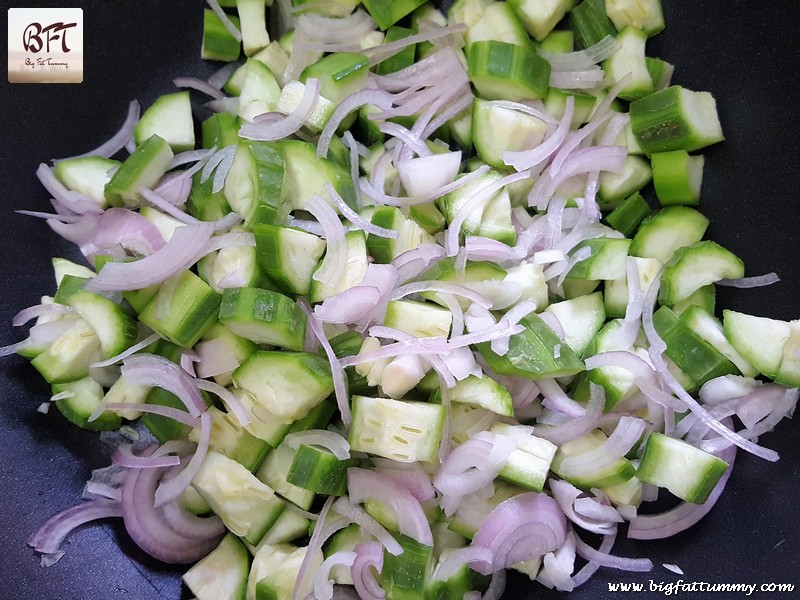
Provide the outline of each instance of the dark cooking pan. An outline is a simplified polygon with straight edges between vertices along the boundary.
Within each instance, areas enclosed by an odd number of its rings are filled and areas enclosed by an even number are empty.
[[[747,291],[719,290],[718,306],[784,319],[800,318],[800,259],[798,193],[800,189],[800,135],[797,34],[800,29],[800,12],[793,1],[742,0],[725,2],[664,0],[667,30],[649,42],[649,53],[677,65],[674,81],[692,89],[711,91],[717,98],[727,141],[707,151],[702,208],[712,221],[708,236],[743,257],[750,276],[775,270],[783,281],[771,287]],[[58,6],[82,6],[85,23],[85,76],[82,84],[59,85],[1,84],[0,197],[2,300],[0,304],[0,344],[18,340],[21,333],[10,328],[11,316],[53,290],[50,256],[79,257],[76,250],[50,232],[43,222],[13,213],[14,209],[49,210],[48,197],[33,175],[38,162],[91,149],[112,135],[123,121],[128,101],[137,97],[145,106],[170,89],[173,77],[189,74],[208,76],[216,67],[199,60],[202,2],[187,0],[61,2]],[[46,570],[26,544],[27,537],[49,516],[76,503],[91,470],[109,463],[109,451],[95,435],[72,427],[56,411],[44,416],[35,410],[50,392],[35,371],[20,357],[8,357],[0,364],[0,542],[2,546],[0,598],[48,600],[181,598],[180,569],[159,564],[132,545],[119,522],[82,528],[69,538],[66,557]],[[788,420],[760,441],[780,452],[782,460],[774,465],[740,453],[733,475],[718,506],[691,531],[661,542],[617,542],[616,554],[652,558],[656,569],[650,574],[626,574],[605,569],[571,595],[576,598],[610,598],[609,583],[640,583],[648,590],[652,582],[791,583],[800,586],[800,530],[797,501],[800,490],[800,430]],[[510,577],[506,598],[562,597],[520,577]],[[677,564],[685,573],[681,577],[665,569],[662,563]]]

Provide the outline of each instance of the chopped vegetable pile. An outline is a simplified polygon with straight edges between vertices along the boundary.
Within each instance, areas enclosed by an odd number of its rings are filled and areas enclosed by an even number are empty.
[[[615,538],[662,539],[687,530],[711,510],[728,482],[738,448],[771,462],[779,457],[757,439],[795,411],[800,383],[800,321],[780,321],[715,307],[715,286],[754,287],[778,282],[776,274],[748,277],[737,255],[704,237],[710,221],[700,212],[704,149],[725,139],[713,95],[670,84],[673,65],[646,54],[646,40],[665,29],[660,0],[456,0],[445,13],[425,0],[209,0],[203,14],[202,58],[226,64],[208,80],[185,76],[143,112],[135,100],[119,133],[94,151],[40,165],[36,175],[53,200],[54,214],[27,211],[80,248],[87,265],[54,257],[56,292],[14,317],[15,327],[34,321],[27,338],[0,350],[24,356],[52,387],[52,403],[70,422],[115,442],[111,466],[93,472],[82,503],[49,519],[28,541],[47,567],[63,557],[62,542],[79,524],[121,517],[130,536],[147,554],[167,563],[192,565],[182,579],[198,600],[332,599],[335,584],[353,586],[359,598],[500,598],[508,568],[559,591],[571,591],[604,568],[646,572],[654,568],[649,558],[614,555]],[[656,514],[646,504],[672,499],[674,508]]]

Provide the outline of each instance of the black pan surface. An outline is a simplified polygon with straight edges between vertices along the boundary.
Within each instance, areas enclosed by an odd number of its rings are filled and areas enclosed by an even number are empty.
[[[782,279],[778,285],[750,291],[720,290],[717,305],[782,319],[800,318],[800,246],[798,242],[800,174],[797,32],[800,28],[800,12],[793,1],[732,0],[728,2],[664,0],[667,30],[648,43],[649,53],[676,64],[675,82],[695,90],[709,90],[716,96],[727,141],[707,151],[702,208],[712,221],[708,236],[742,256],[750,275],[776,270]],[[188,0],[62,2],[58,6],[83,6],[85,24],[85,75],[83,84],[60,85],[1,84],[0,101],[1,252],[0,345],[21,339],[22,332],[11,329],[11,316],[54,289],[49,259],[56,254],[78,260],[78,252],[50,231],[42,221],[14,214],[14,209],[49,210],[48,197],[33,176],[38,163],[92,149],[112,135],[123,121],[128,101],[136,97],[147,107],[158,95],[172,91],[171,78],[188,74],[207,76],[217,67],[199,60],[202,3]],[[0,598],[48,600],[189,598],[179,581],[181,569],[158,564],[130,543],[120,523],[85,527],[73,534],[65,545],[67,555],[53,567],[43,570],[25,540],[47,517],[76,503],[91,469],[109,464],[109,451],[94,434],[76,429],[54,411],[46,416],[35,411],[50,391],[23,358],[7,357],[0,367],[0,545],[2,549]],[[727,490],[714,511],[691,531],[662,542],[619,542],[614,551],[625,556],[651,556],[656,566],[651,574],[629,574],[603,569],[589,583],[572,594],[574,598],[611,598],[610,583],[638,583],[648,590],[660,582],[749,583],[753,584],[792,583],[800,590],[800,532],[797,503],[800,480],[800,432],[790,420],[761,440],[781,453],[782,461],[773,465],[740,453]],[[512,575],[505,598],[546,598],[565,597]],[[677,564],[685,573],[682,577],[663,568],[663,563]],[[734,596],[694,592],[693,598]]]

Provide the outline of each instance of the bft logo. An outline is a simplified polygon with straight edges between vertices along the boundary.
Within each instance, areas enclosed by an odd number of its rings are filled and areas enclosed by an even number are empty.
[[[46,52],[51,52],[50,46],[51,42],[61,40],[61,49],[63,53],[68,53],[71,51],[67,44],[67,29],[78,27],[76,22],[68,23],[57,22],[44,27],[39,22],[35,22],[28,25],[23,34],[23,46],[26,51],[34,53],[39,53],[46,46]],[[44,33],[44,40],[41,38]]]
[[[8,9],[8,81],[12,83],[79,83],[83,81],[83,10],[79,8],[14,8]]]

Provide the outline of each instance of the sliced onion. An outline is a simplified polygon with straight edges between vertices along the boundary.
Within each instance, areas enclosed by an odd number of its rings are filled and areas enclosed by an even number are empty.
[[[392,460],[375,457],[372,460],[375,466],[374,470],[385,475],[398,483],[408,489],[417,500],[421,501],[432,500],[435,496],[435,491],[429,475],[423,468],[419,462],[407,463],[401,463]]]
[[[532,102],[525,103],[501,100],[494,100],[490,102],[490,104],[498,107],[523,113],[534,117],[549,124],[555,124],[559,123],[559,120],[555,118],[545,110],[543,105],[539,102],[539,104],[542,110],[534,107]]]
[[[345,274],[347,259],[346,229],[342,224],[338,216],[331,206],[318,195],[314,194],[305,206],[306,210],[312,214],[323,227],[327,244],[326,252],[320,267],[312,276],[315,280],[334,288],[338,289]]]
[[[105,158],[109,158],[121,150],[133,137],[134,129],[139,119],[140,113],[140,104],[136,99],[130,102],[126,118],[118,132],[107,141],[100,146],[88,152],[68,158],[80,158],[88,156],[100,156]],[[56,163],[66,159],[55,160]]]
[[[235,63],[229,63],[222,66],[209,77],[207,81],[211,86],[218,90],[221,89],[228,80],[232,74],[239,66]]]
[[[492,303],[482,295],[463,285],[440,281],[430,280],[406,284],[395,289],[391,296],[391,300],[398,300],[409,295],[426,292],[433,292],[456,295],[467,299],[487,309],[492,308]]]
[[[122,374],[130,384],[160,387],[176,395],[182,402],[193,417],[197,417],[205,411],[206,407],[201,396],[195,380],[190,376],[178,365],[162,357],[149,354],[141,354],[127,358],[122,368]]]
[[[201,161],[202,159],[206,159],[211,156],[214,152],[213,150],[205,149],[199,150],[191,150],[179,153],[180,154],[175,155],[169,165],[168,170],[174,169],[185,164]]]
[[[110,366],[134,354],[158,341],[161,337],[158,333],[153,333],[119,354],[99,362],[93,363],[90,367],[99,368]]]
[[[388,552],[395,556],[397,556],[403,553],[403,548],[387,530],[358,506],[354,504],[345,496],[336,499],[331,509],[350,520],[350,522],[358,524],[365,532],[379,540],[379,541]]]
[[[592,89],[597,87],[604,79],[604,71],[598,67],[580,71],[551,71],[549,82],[550,86],[568,90],[571,89]]]
[[[443,248],[437,244],[431,243],[424,243],[414,248],[406,251],[399,255],[392,261],[392,265],[398,270],[398,279],[403,282],[417,277],[430,267],[433,263],[443,258],[446,254]]]
[[[302,97],[295,110],[284,118],[274,122],[245,124],[239,131],[239,136],[244,138],[265,141],[273,141],[283,139],[295,133],[304,125],[316,106],[320,98],[320,89],[319,80],[310,77],[306,82]]]
[[[585,415],[568,421],[561,425],[549,426],[535,426],[535,435],[542,437],[557,445],[561,445],[588,433],[598,426],[605,403],[605,395],[603,387],[590,383],[590,398],[587,404]]]
[[[358,364],[402,355],[411,353],[425,356],[430,355],[445,354],[450,351],[447,341],[441,337],[430,337],[428,338],[415,338],[405,341],[396,342],[382,347],[373,351],[346,357],[339,359],[339,364],[344,368]]]
[[[744,439],[751,440],[755,440],[761,435],[770,431],[784,418],[793,414],[798,400],[798,389],[786,389],[778,401],[769,415],[756,424],[741,431],[739,433]],[[731,444],[729,440],[721,438],[703,441],[700,445],[701,450],[713,453]]]
[[[190,267],[202,257],[215,226],[210,223],[198,223],[177,228],[169,242],[150,256],[128,263],[107,262],[96,277],[86,284],[86,289],[93,291],[108,290],[113,291],[125,291],[141,289],[164,281]]]
[[[204,250],[204,256],[213,252],[230,247],[256,247],[254,233],[243,231],[233,231],[212,237]]]
[[[86,195],[67,189],[56,177],[52,168],[41,162],[36,172],[36,175],[40,182],[51,195],[59,202],[73,212],[77,214],[100,214],[102,210],[95,200]]]
[[[540,55],[551,64],[552,69],[556,71],[578,71],[587,69],[613,55],[620,47],[620,43],[612,36],[608,35],[598,42],[583,50],[565,53],[559,53],[543,51],[539,51]]]
[[[330,534],[331,530],[321,527],[315,527],[310,539],[300,566],[292,589],[291,600],[295,600],[302,585],[305,573],[313,557],[321,555],[322,546],[326,540],[323,536],[326,532]],[[318,524],[323,524],[326,520],[334,500],[334,496],[329,496],[323,505],[319,515]]]
[[[775,272],[771,272],[764,275],[749,277],[744,277],[737,279],[722,279],[715,282],[716,284],[724,286],[745,289],[767,286],[780,282],[780,278]]]
[[[513,405],[515,412],[533,405],[533,402],[540,396],[540,391],[535,382],[522,377],[517,377],[512,379],[515,384],[506,387],[512,395]]]
[[[52,302],[35,305],[22,310],[13,317],[12,322],[12,326],[20,326],[35,318],[47,315],[65,314],[73,312],[73,309],[68,306]]]
[[[137,469],[146,468],[161,468],[175,466],[180,464],[180,457],[172,455],[156,457],[152,456],[140,456],[133,453],[133,446],[130,444],[122,444],[117,447],[112,455],[112,461],[120,466]]]
[[[455,117],[471,107],[474,99],[471,88],[465,73],[463,69],[458,72],[464,77],[458,77],[452,82],[455,90],[442,95],[430,107],[415,124],[414,130],[419,132],[423,139],[426,139]],[[406,153],[402,158],[409,158]]]
[[[208,156],[202,167],[200,178],[200,183],[205,183],[219,167],[225,158],[229,156],[235,156],[237,146],[233,144],[220,149]]]
[[[530,300],[526,300],[516,305],[506,312],[501,321],[508,326],[514,326],[522,319],[535,311],[537,307],[536,303]],[[500,356],[505,356],[509,349],[510,335],[509,337],[492,340],[490,346],[492,351]]]
[[[650,345],[649,354],[654,365],[661,375],[662,379],[670,388],[689,408],[702,422],[735,445],[759,457],[772,462],[777,461],[779,457],[778,453],[743,438],[716,419],[690,395],[686,391],[669,371],[662,355],[667,346],[656,331],[653,322],[653,309],[660,285],[660,281],[657,277],[651,285],[645,297],[645,306],[643,314],[643,327]]]
[[[680,401],[661,389],[661,385],[658,379],[658,375],[648,363],[638,355],[628,351],[607,351],[586,358],[584,362],[587,370],[603,367],[608,367],[624,369],[633,375],[635,383],[650,400],[670,409],[681,412],[685,411],[685,405]]]
[[[219,220],[208,222],[204,222],[177,208],[157,193],[143,188],[140,193],[147,202],[156,208],[183,223],[189,225],[196,225],[206,223],[213,225],[213,230],[216,231],[227,229],[241,222],[241,218],[236,212],[230,212]]]
[[[365,89],[350,95],[339,104],[321,132],[317,147],[317,158],[327,157],[329,146],[334,135],[339,126],[350,113],[364,105],[369,104],[373,105],[384,110],[391,109],[393,102],[393,96],[390,94],[381,90],[369,89]]]
[[[393,514],[398,524],[399,531],[420,543],[429,546],[434,543],[430,526],[419,502],[408,490],[398,485],[391,479],[381,474],[361,468],[348,468],[348,489],[350,500],[357,503],[370,499],[377,501],[386,506]]]
[[[562,169],[557,173],[553,174],[547,171],[535,183],[528,197],[529,206],[544,210],[555,192],[565,181],[577,175],[598,171],[605,171],[613,173],[621,173],[628,150],[620,146],[599,147],[578,149],[572,153],[570,158],[565,161]]]
[[[508,338],[510,336],[518,334],[524,330],[524,326],[520,325],[509,325],[503,319],[495,325],[488,327],[484,329],[460,336],[456,336],[451,338],[448,343],[451,348],[457,348],[492,341],[498,339]]]
[[[380,574],[383,567],[383,552],[380,542],[361,542],[355,548],[356,558],[351,567],[351,574],[358,597],[362,600],[385,600],[385,592],[376,580],[374,575],[373,570]]]
[[[192,180],[191,176],[187,176],[188,170],[177,174],[169,174],[162,179],[153,191],[170,204],[174,206],[181,206],[185,205],[191,192],[192,184]]]
[[[215,99],[221,99],[225,97],[219,88],[213,86],[207,81],[194,77],[179,77],[172,80],[175,87],[184,88],[190,88],[202,92]]]
[[[646,428],[645,422],[641,419],[623,415],[614,431],[603,444],[593,450],[564,458],[559,469],[560,475],[570,478],[584,477],[588,474],[599,472],[618,459],[625,456],[640,439]]]
[[[462,381],[471,375],[479,378],[483,376],[483,372],[480,366],[476,361],[472,350],[467,347],[454,348],[450,353],[439,358],[448,372],[450,372],[456,381]],[[460,310],[459,306],[456,302],[453,309]]]
[[[194,347],[199,359],[196,368],[197,376],[201,378],[209,378],[231,372],[237,368],[240,364],[236,357],[229,349],[223,341],[218,338],[199,343]]]
[[[579,418],[585,415],[587,410],[577,402],[567,396],[558,383],[553,379],[542,379],[537,381],[537,386],[544,398],[542,404],[551,410],[575,418]]]
[[[467,546],[469,547],[459,548],[452,551],[442,558],[436,567],[433,574],[433,579],[441,581],[447,581],[460,569],[465,565],[483,564],[487,566],[491,564],[492,558],[491,550],[487,548],[478,546]]]
[[[551,170],[553,174],[559,173],[565,161],[573,152],[577,148],[584,143],[588,143],[592,138],[595,132],[601,127],[613,116],[610,112],[593,120],[585,125],[579,130],[575,132],[571,132],[564,140],[565,141],[554,156],[551,166]]]
[[[111,485],[97,482],[91,480],[86,482],[82,496],[82,499],[87,500],[94,500],[100,498],[110,499],[118,502],[121,498],[121,493],[119,489]]]
[[[641,328],[641,318],[644,302],[644,295],[641,289],[638,265],[632,256],[626,259],[626,277],[628,289],[628,300],[624,318],[620,327],[612,333],[609,341],[610,347],[628,348],[633,346]]]
[[[330,581],[331,571],[335,566],[341,566],[352,567],[357,557],[356,552],[343,550],[336,552],[325,559],[316,574],[314,581],[314,598],[320,600],[332,600],[334,593],[333,583]]]
[[[284,85],[290,81],[299,80],[303,71],[313,60],[312,53],[309,49],[309,36],[302,31],[295,31],[293,46],[293,50],[291,54],[287,65],[281,78],[280,84]],[[292,0],[278,0],[283,4],[287,4]]]
[[[622,77],[609,89],[607,94],[600,103],[595,107],[590,120],[587,126],[592,124],[596,120],[605,117],[611,109],[613,103],[619,95],[629,84],[633,75],[629,72]]]
[[[566,198],[556,197],[551,200],[546,214],[546,218],[548,226],[544,242],[545,248],[551,248],[555,247],[557,243],[563,236],[562,230],[564,226],[564,215],[566,204]]]
[[[553,479],[549,479],[548,484],[553,497],[556,500],[568,519],[580,527],[590,532],[602,535],[608,535],[617,531],[617,523],[623,521],[617,512],[616,518],[602,519],[591,518],[581,514],[576,510],[575,503],[583,492],[568,482]]]
[[[395,239],[400,235],[398,231],[384,228],[373,224],[356,213],[353,209],[348,206],[330,183],[324,183],[324,189],[342,215],[354,225],[368,234],[391,239]]]
[[[320,224],[317,221],[304,219],[299,219],[295,217],[290,217],[287,224],[291,227],[295,227],[307,232],[321,237],[324,236],[324,230]]]
[[[162,469],[132,470],[122,486],[122,512],[126,528],[131,537],[141,549],[157,559],[170,564],[183,564],[196,562],[216,547],[222,536],[217,536],[202,540],[182,536],[169,527],[161,511],[153,506],[153,499],[159,479],[163,474]]]
[[[99,221],[97,215],[89,214],[84,216],[80,220],[72,222],[63,222],[58,219],[49,219],[47,223],[53,231],[65,239],[78,245],[84,255],[91,259],[91,255],[93,252],[85,247],[97,229]],[[162,239],[159,233],[159,239]],[[163,245],[163,238],[161,242]]]
[[[465,314],[465,324],[468,332],[473,333],[484,330],[496,325],[496,320],[493,314],[487,309],[474,303],[470,305]]]
[[[526,171],[505,176],[486,185],[475,191],[473,195],[459,207],[450,224],[446,232],[445,239],[446,240],[445,247],[450,257],[456,255],[459,246],[458,241],[462,224],[478,209],[484,207],[487,202],[489,202],[494,195],[505,187],[530,176]]]
[[[564,545],[552,552],[547,553],[542,559],[542,565],[535,579],[545,586],[551,589],[554,587],[560,591],[572,591],[574,584],[571,577],[574,570],[576,554],[576,537],[573,531],[568,531]]]
[[[396,123],[390,122],[384,122],[379,124],[378,129],[383,133],[399,139],[405,146],[409,148],[415,153],[421,157],[432,157],[432,152],[421,138],[404,127]]]
[[[329,341],[326,336],[321,322],[311,310],[305,300],[301,300],[300,305],[307,317],[309,327],[317,339],[323,347],[330,364],[334,386],[334,390],[339,410],[345,427],[349,427],[351,418],[348,389],[347,386],[347,378],[341,363],[337,358]],[[349,444],[345,450],[349,455]]]
[[[251,417],[249,412],[244,406],[238,397],[223,386],[201,378],[197,378],[195,382],[198,388],[212,393],[218,396],[224,403],[230,412],[235,416],[237,421],[241,427],[246,427],[251,421]]]
[[[383,61],[399,52],[406,47],[422,42],[428,42],[459,33],[465,32],[467,28],[463,23],[458,23],[442,28],[438,28],[405,37],[396,41],[364,50],[363,53],[370,57],[370,64],[373,66]]]
[[[101,403],[95,411],[89,418],[89,423],[97,419],[103,412],[107,411],[118,412],[134,410],[138,412],[143,412],[157,415],[172,419],[190,427],[196,427],[200,424],[197,418],[180,409],[165,406],[145,404],[121,403]]]
[[[598,563],[590,561],[577,573],[572,578],[574,587],[578,587],[587,581],[601,567]],[[616,540],[616,533],[612,533],[604,536],[598,551],[604,553],[609,553],[613,547]]]
[[[494,481],[500,471],[517,445],[516,441],[505,436],[495,435],[488,432],[481,432],[452,450],[440,466],[434,478],[434,486],[446,496],[460,497],[473,493]],[[446,514],[451,515],[457,506],[450,501],[445,509]]]
[[[530,150],[514,151],[505,151],[501,153],[501,158],[505,164],[513,167],[516,171],[521,172],[535,167],[545,162],[563,143],[569,131],[574,110],[574,100],[573,96],[568,96],[566,101],[564,114],[558,126],[549,137],[536,147]]]
[[[342,136],[343,143],[349,148],[350,167],[351,181],[353,182],[357,208],[361,209],[363,206],[360,190],[358,185],[359,171],[359,156],[363,154],[365,157],[369,155],[367,148],[355,140],[351,132],[348,130]]]
[[[515,249],[503,243],[493,239],[479,236],[467,236],[465,239],[465,246],[469,260],[474,261],[488,261],[502,264],[511,261],[519,261],[519,257]]]
[[[41,211],[20,210],[16,210],[15,213],[36,218],[48,220],[54,220],[70,224],[82,221],[82,215],[68,214],[49,213]]]
[[[43,554],[51,554],[59,552],[59,547],[66,537],[76,528],[85,523],[101,519],[122,516],[122,509],[119,503],[112,500],[99,499],[89,502],[85,502],[54,515],[32,534],[27,543],[37,551]]]
[[[452,47],[445,47],[406,68],[386,76],[376,76],[374,79],[381,89],[397,92],[408,89],[415,85],[417,89],[439,83],[454,71],[463,70],[463,65],[458,55]]]
[[[346,17],[329,17],[309,12],[298,16],[295,20],[295,27],[298,32],[302,32],[311,39],[323,42],[332,43],[358,42],[367,34],[375,29],[375,23],[368,13],[360,9]]]
[[[530,218],[524,210],[516,211],[515,208],[514,219],[518,224],[516,226],[522,230],[518,235],[516,244],[513,249],[521,259],[528,258],[531,254],[536,255],[535,249],[545,237],[547,229],[547,220],[541,214],[534,217],[528,222],[519,219],[516,215],[523,215],[525,219]]]
[[[150,221],[138,213],[124,208],[110,208],[104,212],[88,237],[83,241],[77,241],[81,246],[81,251],[88,256],[105,253],[114,248],[122,247],[138,254],[147,256],[153,254],[165,246],[165,242],[158,228]]]
[[[636,559],[614,556],[592,548],[578,537],[577,539],[577,551],[580,556],[591,562],[602,566],[626,571],[639,572],[650,572],[653,568],[653,564],[651,560],[647,559]]]
[[[220,20],[225,28],[237,42],[242,42],[242,36],[241,32],[231,20],[224,11],[217,0],[205,0],[211,9]]]
[[[203,540],[221,535],[227,531],[221,519],[215,515],[204,517],[193,514],[182,506],[181,500],[166,503],[162,509],[162,514],[167,524],[172,530],[185,537],[193,539]]]
[[[551,552],[564,544],[566,536],[566,519],[555,500],[545,494],[533,492],[526,492],[515,496],[501,503],[486,516],[473,539],[472,546],[488,548],[492,551],[491,567],[487,569],[487,565],[479,564],[472,567],[479,572],[485,574],[509,567],[514,564]]]
[[[169,479],[165,479],[158,487],[155,492],[155,506],[160,507],[178,498],[191,483],[195,476],[199,471],[209,449],[211,439],[212,427],[211,415],[207,411],[200,414],[200,435],[197,448],[186,467],[177,475]]]
[[[500,600],[505,592],[507,577],[506,571],[496,571],[491,576],[489,585],[480,600]]]
[[[358,285],[349,288],[325,300],[314,308],[314,314],[321,321],[331,323],[356,323],[372,315],[380,303],[382,298],[390,293],[397,278],[397,270],[390,265],[370,263],[364,277]]]
[[[432,192],[427,196],[417,198],[396,196],[387,195],[381,191],[372,183],[363,178],[359,179],[359,185],[360,189],[365,195],[382,204],[399,207],[426,204],[446,195],[451,192],[465,186],[479,178],[489,171],[490,167],[486,164],[473,171],[463,175],[454,181]]]
[[[65,399],[75,397],[75,392],[66,390],[55,394],[50,397],[50,402],[54,402]]]
[[[445,416],[442,434],[443,443],[439,446],[439,461],[443,460],[449,450],[449,433],[450,397],[449,390],[456,386],[456,382],[455,378],[449,370],[442,357],[433,355],[425,358],[437,374],[439,379],[439,386],[442,393],[441,398],[442,405],[445,409]],[[451,355],[448,352],[447,356]]]
[[[315,446],[323,448],[328,450],[340,460],[346,460],[350,458],[350,446],[347,440],[340,435],[332,431],[317,429],[311,429],[289,434],[284,438],[284,442],[291,448],[296,449],[302,445]]]
[[[593,491],[598,496],[577,498],[574,503],[575,512],[588,518],[610,522],[621,522],[624,520],[615,507],[610,505],[610,501],[601,490]]]
[[[736,410],[736,414],[746,428],[751,428],[777,409],[780,409],[781,400],[783,400],[787,391],[785,387],[775,384],[763,384],[748,392]]]
[[[186,349],[182,349],[180,353],[179,362],[181,368],[194,378],[197,378],[196,374],[194,370],[194,364],[197,359],[197,355],[192,351],[187,351]]]

